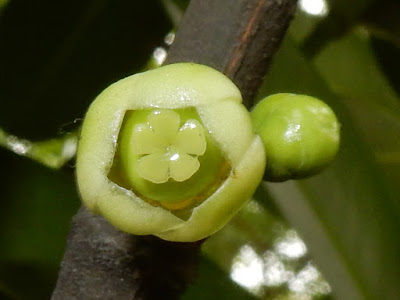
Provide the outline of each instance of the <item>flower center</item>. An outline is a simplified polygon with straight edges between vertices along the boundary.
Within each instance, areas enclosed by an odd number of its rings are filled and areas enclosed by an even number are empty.
[[[155,110],[148,115],[146,123],[135,124],[132,135],[132,149],[133,153],[140,156],[136,163],[136,172],[143,178],[151,182],[158,184],[164,183],[171,179],[180,182],[187,180],[200,169],[200,164],[198,160],[198,156],[203,155],[206,149],[206,140],[203,127],[196,119],[188,119],[182,126],[179,114],[171,110]]]
[[[168,209],[180,209],[201,201],[214,192],[221,183],[230,174],[230,165],[224,157],[213,139],[202,123],[200,118],[195,108],[187,108],[183,109],[146,109],[127,112],[122,125],[118,142],[119,146],[118,152],[109,175],[110,179],[119,185],[131,190],[142,198],[155,205],[159,202]]]

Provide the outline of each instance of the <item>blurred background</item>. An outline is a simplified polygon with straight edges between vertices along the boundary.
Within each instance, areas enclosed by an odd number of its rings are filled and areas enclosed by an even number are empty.
[[[261,184],[252,201],[222,230],[207,240],[203,248],[198,281],[184,294],[183,299],[280,299],[399,299],[400,257],[400,100],[400,3],[395,0],[300,0],[296,16],[267,76],[258,98],[277,92],[303,93],[321,98],[335,110],[342,125],[342,146],[336,161],[320,175],[307,180]],[[49,299],[55,284],[59,264],[62,258],[71,218],[81,204],[74,183],[74,155],[80,123],[89,104],[107,86],[118,79],[162,63],[188,1],[182,0],[120,1],[102,0],[39,1],[0,0],[0,293],[0,299],[26,300]]]

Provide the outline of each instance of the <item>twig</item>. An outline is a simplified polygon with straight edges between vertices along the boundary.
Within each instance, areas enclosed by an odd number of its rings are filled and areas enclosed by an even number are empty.
[[[210,66],[226,74],[240,88],[246,107],[251,108],[253,98],[261,83],[273,56],[277,50],[289,24],[296,7],[297,0],[218,0],[204,0],[202,1],[192,1],[182,22],[176,38],[171,47],[166,63],[183,62],[194,62]]]
[[[164,241],[152,236],[134,236],[121,232],[108,223],[104,218],[94,215],[83,206],[73,219],[72,226],[65,255],[61,265],[57,286],[51,299],[66,299],[70,300],[79,299],[85,300],[96,299],[109,300],[142,299],[176,299],[186,287],[187,282],[194,279],[198,253],[201,242],[195,243],[173,243]]]
[[[197,267],[197,259],[201,243],[177,243],[167,242],[151,236],[134,236],[119,231],[110,225],[102,217],[94,215],[82,207],[73,219],[71,232],[68,238],[66,253],[62,262],[57,285],[52,297],[53,300],[96,299],[108,300],[115,299],[123,300],[176,299],[192,281]],[[272,56],[276,51],[294,12],[297,0],[192,0],[186,13],[171,49],[166,63],[190,61],[209,65],[223,72],[233,80],[241,90],[247,107],[251,106],[251,101],[265,74]]]

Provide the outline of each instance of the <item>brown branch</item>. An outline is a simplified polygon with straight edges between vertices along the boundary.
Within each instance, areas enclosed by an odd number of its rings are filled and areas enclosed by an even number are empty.
[[[57,285],[52,297],[53,300],[96,299],[109,300],[113,299],[126,300],[177,299],[194,277],[201,242],[195,243],[174,243],[164,241],[152,236],[136,236],[123,233],[116,229],[100,216],[96,216],[82,207],[73,219],[71,232],[68,238],[66,253],[62,262]],[[260,84],[273,55],[276,51],[292,16],[296,5],[296,0],[192,0],[171,49],[166,63],[191,61],[211,66],[223,72],[233,80],[242,91],[246,105],[250,108],[252,98]]]
[[[80,299],[84,300],[95,299],[109,300],[169,299],[177,299],[190,281],[194,278],[198,255],[201,242],[193,243],[173,243],[164,241],[152,236],[135,236],[124,233],[116,229],[103,218],[89,212],[86,208],[82,207],[73,219],[71,231],[68,240],[67,249],[61,265],[57,286],[51,299],[58,300],[64,299],[69,300]]]
[[[249,109],[252,105],[252,100],[261,83],[273,56],[278,48],[295,10],[297,2],[296,0],[218,0],[204,0],[202,1],[192,1],[182,22],[176,38],[170,50],[166,63],[183,62],[194,62],[207,65],[221,71],[233,80],[242,92],[244,103]]]

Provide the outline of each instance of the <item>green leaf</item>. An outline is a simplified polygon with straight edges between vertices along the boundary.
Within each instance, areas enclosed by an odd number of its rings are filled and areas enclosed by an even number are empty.
[[[0,287],[4,286],[13,295],[18,295],[18,299],[48,299],[54,286],[60,261],[63,255],[71,217],[80,204],[75,187],[74,177],[71,169],[56,172],[28,160],[23,159],[4,149],[0,149],[0,162],[2,174],[2,179],[0,183],[1,195],[0,212],[1,210],[0,227]]]
[[[0,16],[2,12],[6,7],[9,2],[9,0],[0,0]]]
[[[257,299],[238,285],[231,281],[227,274],[211,261],[203,256],[202,256],[200,261],[198,278],[193,285],[188,288],[182,298],[182,300],[201,300],[205,299],[214,300],[226,299],[235,300],[253,300]]]
[[[154,48],[162,42],[163,36],[172,26],[158,1],[116,1],[104,0],[62,1],[40,0],[41,3],[11,0],[0,16],[0,54],[0,61],[2,76],[0,82],[0,126],[6,131],[30,140],[43,140],[55,136],[63,125],[83,116],[89,105],[97,94],[111,83],[140,70]],[[54,17],[55,11],[59,12],[58,17]]]
[[[256,194],[258,200],[249,202],[231,222],[221,230],[208,239],[203,246],[203,253],[222,270],[230,275],[231,279],[239,284],[252,294],[259,299],[301,299],[305,298],[318,299],[328,299],[330,295],[330,287],[315,267],[308,254],[307,248],[295,230],[289,228],[285,221],[277,214],[271,204],[269,194],[260,188]]]
[[[322,49],[330,42],[346,33],[359,23],[365,12],[376,4],[382,6],[382,2],[386,3],[392,0],[383,0],[379,1],[373,0],[354,0],[350,6],[347,0],[336,0],[334,1],[326,1],[328,14],[325,18],[320,19],[316,27],[314,18],[300,14],[295,20],[296,27],[292,26],[292,32],[295,32],[296,40],[302,42],[302,48],[306,56],[312,57]],[[300,31],[297,30],[298,23]],[[301,38],[297,37],[299,32]]]
[[[395,66],[399,64],[396,56],[400,51],[392,52],[384,59],[375,48],[376,42],[363,27],[350,32],[332,43],[322,51],[315,59],[316,66],[332,90],[343,98],[348,112],[358,128],[361,135],[367,141],[374,153],[375,157],[385,174],[387,181],[396,187],[400,179],[400,165],[399,160],[400,154],[398,142],[400,135],[400,98],[394,87],[400,88],[400,83],[394,76],[390,82],[385,72],[389,64]],[[386,68],[382,68],[382,61],[386,61]],[[393,192],[393,196],[397,197],[397,188]],[[391,192],[394,188],[387,190]]]
[[[329,86],[334,92],[351,99],[345,103],[351,105],[355,100],[358,107],[361,104],[374,105],[381,111],[387,110],[385,112],[395,114],[398,120],[400,115],[400,100],[383,73],[376,59],[374,51],[371,47],[369,34],[364,28],[359,28],[343,36],[342,38],[330,43],[315,59],[316,67],[319,70]]]
[[[54,278],[59,268],[55,265],[49,264],[43,264],[33,261],[9,261],[9,262],[0,262],[0,299],[5,300],[20,300],[24,299],[35,300],[50,299]],[[5,294],[4,296],[2,293],[1,285],[7,286]]]
[[[165,10],[171,21],[176,28],[179,24],[182,18],[183,18],[184,12],[187,7],[189,3],[189,0],[161,0],[162,5],[163,5]]]
[[[375,5],[370,8],[364,16],[362,21],[368,29],[372,34],[388,41],[400,47],[400,21],[398,17],[398,13],[400,9],[400,4],[398,0],[387,0],[383,1],[376,1]]]

